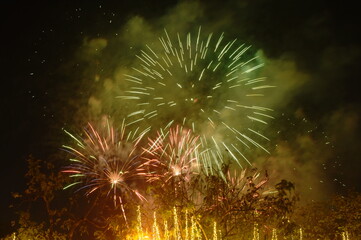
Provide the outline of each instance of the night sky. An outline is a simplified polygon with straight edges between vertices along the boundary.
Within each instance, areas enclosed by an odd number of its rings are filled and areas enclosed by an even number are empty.
[[[201,24],[207,32],[225,33],[231,39],[238,38],[258,50],[266,65],[264,72],[277,87],[264,100],[276,111],[275,120],[269,124],[269,132],[271,155],[254,157],[253,163],[261,169],[266,169],[275,180],[283,178],[293,181],[301,195],[301,200],[323,200],[333,194],[342,193],[349,189],[361,190],[360,158],[361,154],[360,120],[361,112],[360,76],[361,50],[360,15],[357,7],[337,1],[273,1],[269,0],[219,1],[66,1],[49,2],[33,1],[8,1],[1,4],[1,60],[2,92],[1,96],[2,124],[1,144],[2,164],[0,175],[2,184],[1,197],[1,226],[8,225],[13,216],[8,207],[12,202],[11,193],[23,191],[25,185],[26,159],[30,156],[63,165],[59,148],[69,140],[62,128],[74,131],[81,129],[86,122],[102,115],[118,115],[122,108],[114,100],[119,87],[116,83],[123,68],[132,66],[135,54],[165,28],[180,31],[194,27],[193,32]]]

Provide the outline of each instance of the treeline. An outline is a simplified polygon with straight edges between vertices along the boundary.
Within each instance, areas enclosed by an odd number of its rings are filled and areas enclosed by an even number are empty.
[[[156,239],[155,226],[161,239],[165,239],[165,230],[169,239],[176,235],[182,239],[191,238],[192,223],[202,239],[215,239],[215,231],[218,239],[292,239],[320,239],[324,240],[345,239],[359,239],[361,235],[361,193],[351,191],[343,196],[339,195],[325,202],[316,202],[305,205],[300,203],[295,186],[287,180],[282,180],[274,186],[269,186],[269,175],[254,169],[231,171],[229,165],[224,165],[222,170],[210,175],[199,174],[192,176],[165,178],[158,178],[152,181],[137,181],[127,185],[136,187],[147,199],[143,201],[122,191],[123,204],[115,204],[108,190],[85,196],[81,190],[63,190],[64,186],[70,183],[71,179],[62,173],[58,167],[51,163],[29,157],[28,161],[27,186],[23,193],[13,193],[14,203],[12,207],[18,218],[12,220],[13,231],[1,239],[5,240],[22,239],[46,240],[69,239],[109,240],[118,239],[139,239],[139,230]],[[139,206],[140,212],[136,212]],[[177,215],[173,214],[176,209]]]

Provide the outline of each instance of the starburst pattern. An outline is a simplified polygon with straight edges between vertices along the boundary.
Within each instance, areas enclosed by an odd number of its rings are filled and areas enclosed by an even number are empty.
[[[168,132],[160,131],[159,130],[158,135],[154,140],[149,138],[149,147],[145,151],[150,155],[146,158],[149,165],[153,166],[154,170],[148,177],[148,181],[160,181],[166,184],[172,181],[179,182],[189,182],[193,174],[199,174],[200,169],[199,164],[199,145],[200,147],[199,137],[193,135],[190,129],[187,130],[178,125],[174,128],[170,128]]]
[[[77,180],[63,188],[65,189],[74,186],[80,186],[77,190],[85,190],[87,195],[97,192],[104,193],[108,196],[112,195],[115,206],[119,202],[124,214],[124,198],[133,195],[142,201],[146,198],[134,187],[137,180],[145,176],[144,161],[141,160],[138,144],[149,129],[139,132],[139,128],[132,131],[126,132],[124,120],[118,133],[106,119],[106,123],[101,126],[98,131],[90,122],[84,130],[84,137],[77,137],[69,132],[65,131],[72,139],[75,143],[75,146],[63,145],[63,149],[72,154],[71,163],[63,172],[70,174],[70,177]]]
[[[261,133],[263,125],[267,125],[267,120],[272,119],[271,113],[273,109],[254,104],[259,102],[265,90],[275,86],[267,84],[267,78],[257,76],[257,70],[264,65],[257,57],[250,54],[250,46],[238,43],[237,39],[227,42],[223,33],[217,38],[212,33],[203,39],[200,27],[195,37],[189,32],[183,40],[178,32],[173,40],[165,29],[165,35],[159,38],[159,44],[148,45],[136,57],[140,60],[139,67],[133,69],[133,73],[125,75],[125,79],[129,84],[123,95],[117,97],[127,101],[133,101],[135,110],[128,115],[131,123],[145,122],[153,126],[164,125],[159,128],[167,128],[176,124],[185,126],[200,136],[201,146],[205,150],[200,157],[207,174],[211,174],[214,164],[220,169],[225,156],[234,160],[241,168],[245,163],[252,165],[245,152],[249,152],[252,146],[253,147],[269,152],[260,142],[270,140]]]

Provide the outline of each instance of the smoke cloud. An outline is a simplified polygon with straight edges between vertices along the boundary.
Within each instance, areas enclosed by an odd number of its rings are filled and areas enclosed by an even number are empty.
[[[352,168],[357,166],[358,160],[352,155],[360,151],[355,146],[359,145],[360,141],[356,133],[359,128],[360,107],[352,105],[348,107],[338,106],[326,106],[330,95],[324,91],[330,89],[329,83],[334,84],[333,89],[340,85],[335,82],[342,71],[354,60],[360,58],[360,51],[354,51],[352,47],[347,48],[348,55],[342,54],[346,49],[340,46],[323,47],[311,62],[318,63],[318,67],[307,65],[304,60],[308,52],[303,54],[294,32],[290,31],[288,40],[295,41],[295,49],[288,41],[287,45],[277,44],[267,38],[268,29],[264,31],[265,35],[260,34],[261,29],[251,30],[253,21],[255,28],[271,28],[278,23],[267,23],[262,20],[265,26],[257,26],[250,10],[254,8],[253,4],[246,1],[236,7],[239,11],[239,16],[233,12],[221,18],[214,19],[213,5],[199,2],[189,2],[185,1],[171,8],[166,14],[155,19],[147,19],[141,16],[133,16],[124,25],[116,27],[106,38],[86,38],[76,56],[90,65],[84,71],[83,86],[89,90],[87,106],[79,106],[78,119],[94,120],[104,115],[109,115],[115,119],[121,119],[132,111],[133,106],[115,97],[125,95],[124,91],[129,87],[124,79],[127,74],[134,75],[134,66],[139,66],[139,60],[135,56],[148,45],[157,53],[163,49],[158,38],[164,35],[164,27],[171,37],[181,36],[185,37],[188,32],[196,33],[201,25],[202,32],[207,34],[211,32],[218,36],[224,31],[225,38],[232,40],[236,38],[247,45],[253,45],[250,50],[266,65],[256,73],[261,77],[266,77],[269,84],[277,87],[266,91],[264,97],[254,104],[251,100],[246,99],[245,105],[260,105],[274,109],[271,116],[275,117],[259,130],[271,140],[264,145],[270,150],[270,154],[254,150],[254,154],[250,159],[254,166],[268,171],[275,182],[283,178],[293,181],[299,191],[310,199],[320,199],[347,184],[343,180],[350,182],[358,180],[360,177],[348,176]],[[234,124],[246,124],[241,119],[233,119],[231,114],[228,120]],[[302,33],[311,35],[315,33],[302,31],[300,22],[297,26]],[[169,89],[170,94],[178,94],[174,89]],[[327,17],[321,16],[322,22],[328,21]],[[315,22],[309,22],[305,26],[315,24]],[[340,60],[336,63],[332,60],[336,58]],[[288,37],[282,36],[283,42]],[[339,171],[342,167],[346,171]],[[317,37],[323,39],[323,35]],[[247,127],[253,124],[247,123]],[[346,163],[346,169],[342,166]]]

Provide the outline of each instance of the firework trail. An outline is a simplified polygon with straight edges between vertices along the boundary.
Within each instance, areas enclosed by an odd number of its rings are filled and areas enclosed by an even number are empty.
[[[208,211],[216,211],[222,209],[227,212],[231,209],[237,208],[241,209],[245,207],[248,208],[250,203],[265,196],[269,194],[275,193],[275,190],[271,188],[266,189],[266,185],[269,179],[266,171],[265,176],[261,177],[261,173],[255,169],[245,169],[241,171],[227,169],[225,174],[226,180],[225,182],[219,178],[209,178],[207,186],[205,192],[209,193],[213,192],[214,195],[205,197],[207,200],[206,206]]]
[[[160,189],[157,190],[167,195],[173,195],[175,200],[182,203],[190,201],[197,196],[197,191],[192,187],[193,177],[200,175],[199,151],[200,143],[199,136],[194,136],[190,129],[186,129],[178,125],[176,125],[165,132],[161,130],[155,139],[149,139],[149,145],[146,150],[145,148],[147,163],[151,168],[148,175],[148,182],[152,183],[153,182],[159,183]]]
[[[263,178],[261,178],[261,173],[258,171],[254,169],[248,170],[250,169],[245,169],[240,172],[236,171],[231,172],[233,171],[228,170],[226,176],[227,181],[226,182],[230,191],[236,193],[237,196],[240,196],[241,194],[245,195],[246,194],[249,187],[251,186],[256,190],[253,195],[251,196],[255,198],[256,198],[260,196],[260,192],[255,192],[258,191],[265,187],[265,185],[268,181],[269,180],[267,171]],[[263,195],[268,194],[274,191],[275,190],[268,189],[270,190],[264,190],[262,193]]]
[[[144,196],[139,193],[133,186],[138,179],[144,177],[145,173],[144,163],[139,156],[138,144],[149,129],[139,132],[139,128],[134,131],[126,132],[124,120],[118,134],[111,125],[107,119],[105,124],[98,131],[89,123],[84,130],[85,138],[77,137],[67,131],[64,131],[74,140],[75,146],[71,146],[63,145],[63,149],[73,156],[70,160],[71,164],[62,172],[70,174],[70,177],[77,180],[63,188],[66,189],[78,185],[80,186],[78,190],[85,190],[87,195],[91,194],[97,191],[105,192],[107,196],[112,195],[114,204],[120,203],[125,219],[124,208],[124,197],[130,197],[130,195],[134,195],[141,200],[145,200]]]
[[[171,181],[189,182],[193,174],[199,174],[199,154],[198,149],[200,145],[199,137],[193,135],[191,130],[187,130],[178,125],[174,128],[170,128],[168,132],[159,131],[156,140],[149,139],[149,147],[145,150],[149,155],[147,163],[155,168],[154,173],[150,174],[148,179],[150,182],[155,181],[161,181],[165,184]]]
[[[226,41],[223,33],[218,37],[214,37],[212,33],[203,39],[200,27],[195,35],[188,33],[184,39],[178,32],[173,40],[166,30],[160,38],[158,44],[150,44],[136,56],[139,60],[139,67],[133,69],[131,74],[125,75],[125,79],[129,86],[119,98],[134,103],[134,111],[128,115],[130,124],[144,122],[154,127],[166,129],[175,124],[182,125],[192,130],[195,134],[199,135],[202,149],[208,150],[198,156],[207,174],[213,174],[214,165],[220,170],[225,159],[231,159],[243,168],[244,163],[252,165],[246,154],[252,147],[268,152],[261,142],[270,140],[260,133],[269,119],[274,119],[270,114],[273,110],[260,105],[264,91],[275,86],[268,85],[265,77],[257,77],[257,70],[263,66],[259,59],[250,53],[250,47],[238,43],[237,39]]]

